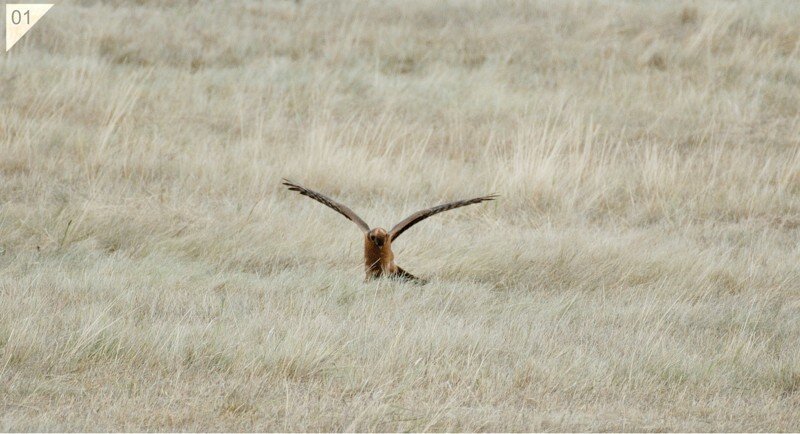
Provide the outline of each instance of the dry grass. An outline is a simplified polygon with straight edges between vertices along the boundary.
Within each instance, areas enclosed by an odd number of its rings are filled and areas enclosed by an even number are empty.
[[[0,64],[0,429],[51,430],[800,430],[800,2],[493,2],[463,1],[196,3],[177,1],[60,2]],[[340,198],[373,225],[389,226],[420,206],[496,191],[503,200],[439,215],[411,229],[397,243],[398,264],[434,282],[423,287],[395,282],[363,283],[360,234],[355,226],[318,204],[279,188],[283,175]]]

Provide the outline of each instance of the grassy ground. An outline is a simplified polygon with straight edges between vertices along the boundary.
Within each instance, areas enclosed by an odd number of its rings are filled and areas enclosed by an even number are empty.
[[[258,2],[67,1],[58,4],[12,51],[0,58],[0,429],[12,430],[800,430],[800,14],[797,2],[644,2],[522,1]],[[391,281],[363,283],[360,230],[330,210],[280,187],[281,176],[338,197],[374,226],[389,227],[417,208],[496,191],[502,200],[438,215],[406,232],[395,245],[398,265],[433,282],[423,287]]]

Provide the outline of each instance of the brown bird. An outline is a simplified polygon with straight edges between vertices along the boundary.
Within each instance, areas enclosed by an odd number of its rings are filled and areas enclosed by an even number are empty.
[[[370,229],[368,224],[349,208],[322,194],[303,187],[284,178],[282,184],[286,186],[291,190],[313,199],[331,208],[356,224],[364,234],[364,251],[366,275],[366,279],[370,280],[383,276],[395,277],[425,283],[425,281],[416,277],[396,265],[391,247],[393,241],[401,234],[412,226],[429,217],[444,211],[492,200],[498,196],[494,194],[476,198],[452,202],[416,212],[397,224],[389,231],[378,227]]]

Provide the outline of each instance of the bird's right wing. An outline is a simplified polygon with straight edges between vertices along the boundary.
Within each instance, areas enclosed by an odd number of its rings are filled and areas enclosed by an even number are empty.
[[[364,233],[368,233],[370,229],[367,223],[357,215],[349,208],[320,193],[307,189],[284,178],[282,184],[288,187],[289,190],[294,191],[313,199],[331,208],[356,224]]]

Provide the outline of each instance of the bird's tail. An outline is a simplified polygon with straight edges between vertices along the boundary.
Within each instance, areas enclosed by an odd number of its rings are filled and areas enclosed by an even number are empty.
[[[396,276],[402,279],[408,280],[418,284],[422,284],[423,285],[428,283],[427,279],[422,279],[415,276],[398,266]]]

